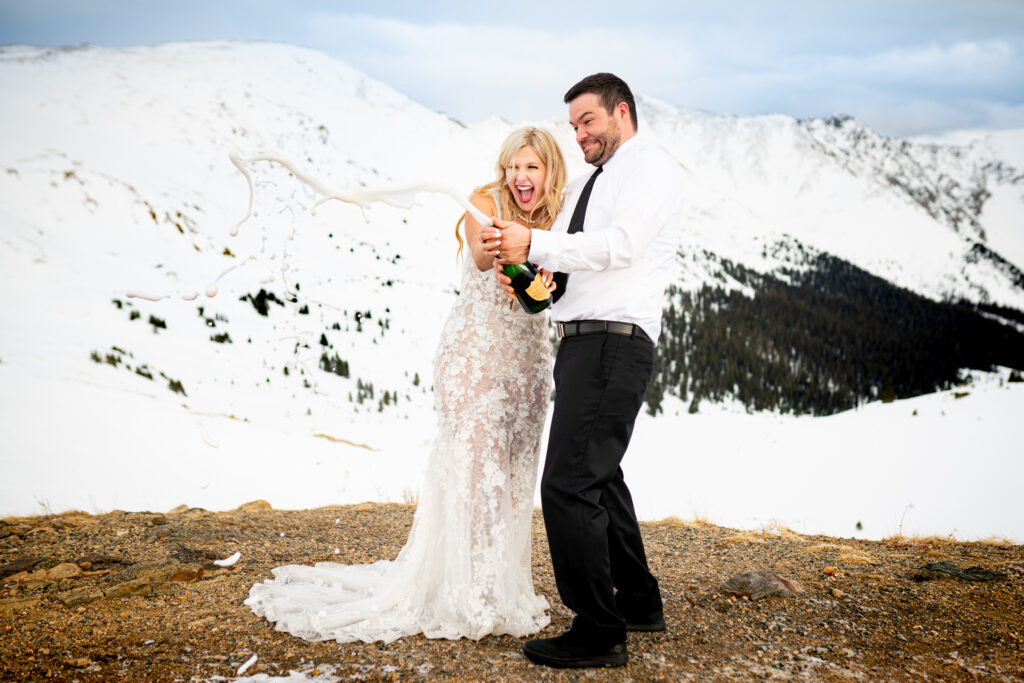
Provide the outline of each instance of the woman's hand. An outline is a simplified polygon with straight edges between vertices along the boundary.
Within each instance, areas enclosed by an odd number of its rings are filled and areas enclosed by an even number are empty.
[[[473,258],[478,270],[485,271],[492,267],[492,263],[497,255],[500,244],[495,244],[495,238],[485,238],[482,232],[492,230],[491,226],[482,226],[471,213],[467,212],[465,216],[465,230],[466,240]],[[494,202],[489,196],[479,195],[473,195],[470,199],[471,203],[485,215],[495,214],[496,208]]]
[[[484,254],[488,259],[493,260],[500,256],[500,249],[501,241],[500,237],[501,233],[500,229],[489,226],[481,227],[480,234],[480,244]]]
[[[493,262],[493,267],[496,279],[499,285],[510,299],[515,300],[515,292],[511,285],[511,279],[503,273],[503,265],[496,257]]]
[[[542,278],[545,285],[549,292],[553,292],[557,287],[557,283],[553,281],[554,273],[548,271],[542,268],[538,268],[538,271]]]

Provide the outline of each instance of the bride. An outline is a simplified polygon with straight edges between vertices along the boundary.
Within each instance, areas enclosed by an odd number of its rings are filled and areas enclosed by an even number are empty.
[[[430,638],[479,639],[488,634],[520,637],[537,632],[549,623],[547,600],[534,593],[530,557],[532,510],[540,441],[551,390],[551,355],[546,314],[530,315],[511,303],[488,271],[501,244],[498,240],[480,243],[480,224],[466,213],[465,235],[473,260],[466,259],[459,295],[443,328],[434,363],[435,408],[439,424],[409,538],[396,558],[362,566],[325,562],[310,566],[289,565],[273,569],[274,578],[252,587],[246,604],[284,631],[308,640],[385,642],[420,633]],[[470,201],[486,215],[510,219],[529,227],[550,228],[560,207],[566,181],[565,160],[551,134],[529,126],[511,133],[501,148],[494,181],[475,190]],[[464,244],[459,233],[460,220],[455,229],[461,255]],[[550,288],[552,275],[543,273]]]

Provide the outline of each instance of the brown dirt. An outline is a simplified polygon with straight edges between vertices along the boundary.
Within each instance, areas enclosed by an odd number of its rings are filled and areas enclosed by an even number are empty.
[[[388,645],[309,643],[276,631],[241,604],[252,584],[269,577],[272,566],[329,560],[356,563],[394,557],[406,538],[415,509],[410,505],[368,504],[300,511],[256,510],[217,513],[194,509],[174,514],[114,512],[98,516],[76,513],[0,521],[0,680],[156,681],[230,679],[254,653],[259,659],[246,673],[285,676],[291,670],[322,673],[324,679],[415,680],[727,680],[774,679],[894,681],[925,680],[1024,681],[1024,546],[1001,543],[964,543],[941,539],[893,539],[877,542],[798,535],[784,530],[748,532],[674,520],[642,524],[652,570],[662,583],[668,632],[629,635],[629,665],[617,669],[562,671],[535,666],[521,655],[522,640],[493,636],[478,642],[407,638]],[[722,594],[718,589],[731,577],[749,570],[768,570],[803,587],[796,596],[747,600]],[[557,599],[539,512],[534,518],[534,574],[537,590],[552,602],[550,635],[567,627],[570,615]],[[913,577],[924,564],[942,560],[999,571],[1005,578],[983,583],[950,578],[915,582]],[[218,568],[209,561],[237,551],[243,558],[231,569]],[[28,559],[31,575],[13,573],[12,562]]]

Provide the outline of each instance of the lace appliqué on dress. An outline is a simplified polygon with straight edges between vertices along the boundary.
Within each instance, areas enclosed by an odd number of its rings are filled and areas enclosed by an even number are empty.
[[[480,638],[489,634],[521,637],[537,632],[549,623],[547,600],[534,592],[530,559],[532,510],[540,441],[551,390],[551,354],[546,313],[528,315],[517,305],[512,309],[490,271],[479,272],[471,258],[466,259],[460,292],[443,329],[434,363],[434,390],[438,428],[408,541],[394,561],[384,560],[366,566],[324,562],[311,567],[292,565],[275,568],[274,579],[253,586],[245,603],[281,630],[309,640],[385,642],[420,633],[432,638]]]

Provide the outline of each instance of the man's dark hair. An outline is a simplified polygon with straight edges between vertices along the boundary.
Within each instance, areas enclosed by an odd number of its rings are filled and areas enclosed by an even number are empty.
[[[598,95],[600,102],[609,114],[613,113],[619,102],[625,102],[628,106],[634,130],[638,130],[638,124],[635,100],[629,87],[622,79],[610,73],[601,72],[585,77],[567,91],[563,100],[567,104],[581,95],[589,93]]]

